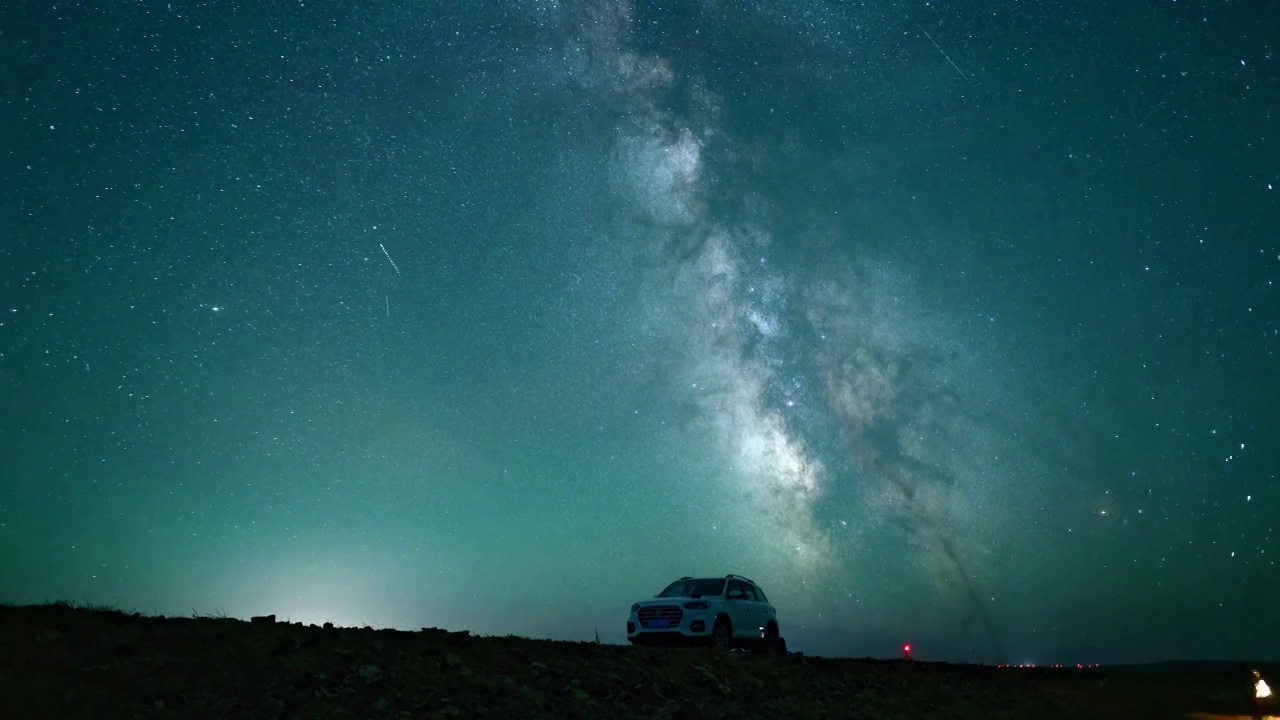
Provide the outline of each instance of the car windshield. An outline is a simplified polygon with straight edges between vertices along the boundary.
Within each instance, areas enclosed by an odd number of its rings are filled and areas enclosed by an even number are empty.
[[[722,594],[725,580],[721,578],[713,578],[711,579],[687,579],[674,582],[655,597],[661,598],[716,596]]]

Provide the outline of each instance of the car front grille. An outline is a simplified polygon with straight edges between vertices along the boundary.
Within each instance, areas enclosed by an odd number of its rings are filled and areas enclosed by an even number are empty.
[[[642,628],[650,628],[656,625],[659,629],[663,627],[676,628],[681,624],[683,612],[680,607],[672,605],[654,606],[641,608],[638,612],[638,618]],[[653,623],[654,620],[665,621],[665,623]]]

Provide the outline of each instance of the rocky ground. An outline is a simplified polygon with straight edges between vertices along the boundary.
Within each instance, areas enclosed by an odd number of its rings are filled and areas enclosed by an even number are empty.
[[[766,656],[714,650],[643,648],[472,635],[431,629],[418,632],[305,626],[261,618],[252,622],[214,618],[153,617],[60,605],[0,607],[0,718],[55,718],[380,719],[523,718],[771,718],[1181,718],[1190,712],[1251,713],[1250,687],[1243,669],[1214,672],[1111,673],[1100,671],[1003,669],[938,663]]]

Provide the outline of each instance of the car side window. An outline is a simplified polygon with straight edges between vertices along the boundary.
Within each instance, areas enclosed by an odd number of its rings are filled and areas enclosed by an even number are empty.
[[[746,593],[747,599],[751,601],[758,601],[759,597],[757,595],[756,590],[753,585],[748,584],[744,584],[744,589]]]
[[[730,599],[749,599],[744,586],[740,581],[734,580],[729,582],[729,588],[727,597]]]
[[[757,585],[754,589],[757,600],[761,602],[768,603],[767,598],[761,589]]]

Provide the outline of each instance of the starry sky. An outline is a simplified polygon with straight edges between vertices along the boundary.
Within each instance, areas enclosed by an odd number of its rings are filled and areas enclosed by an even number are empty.
[[[890,657],[910,641],[918,658],[990,662],[1137,662],[1171,658],[1280,659],[1280,238],[1280,55],[1264,1],[1170,2],[592,0],[63,4],[19,1],[0,11],[0,601],[69,600],[165,614],[197,612],[412,629],[430,627],[624,643],[627,608],[682,575],[746,574],[766,589],[792,647],[811,654]]]

